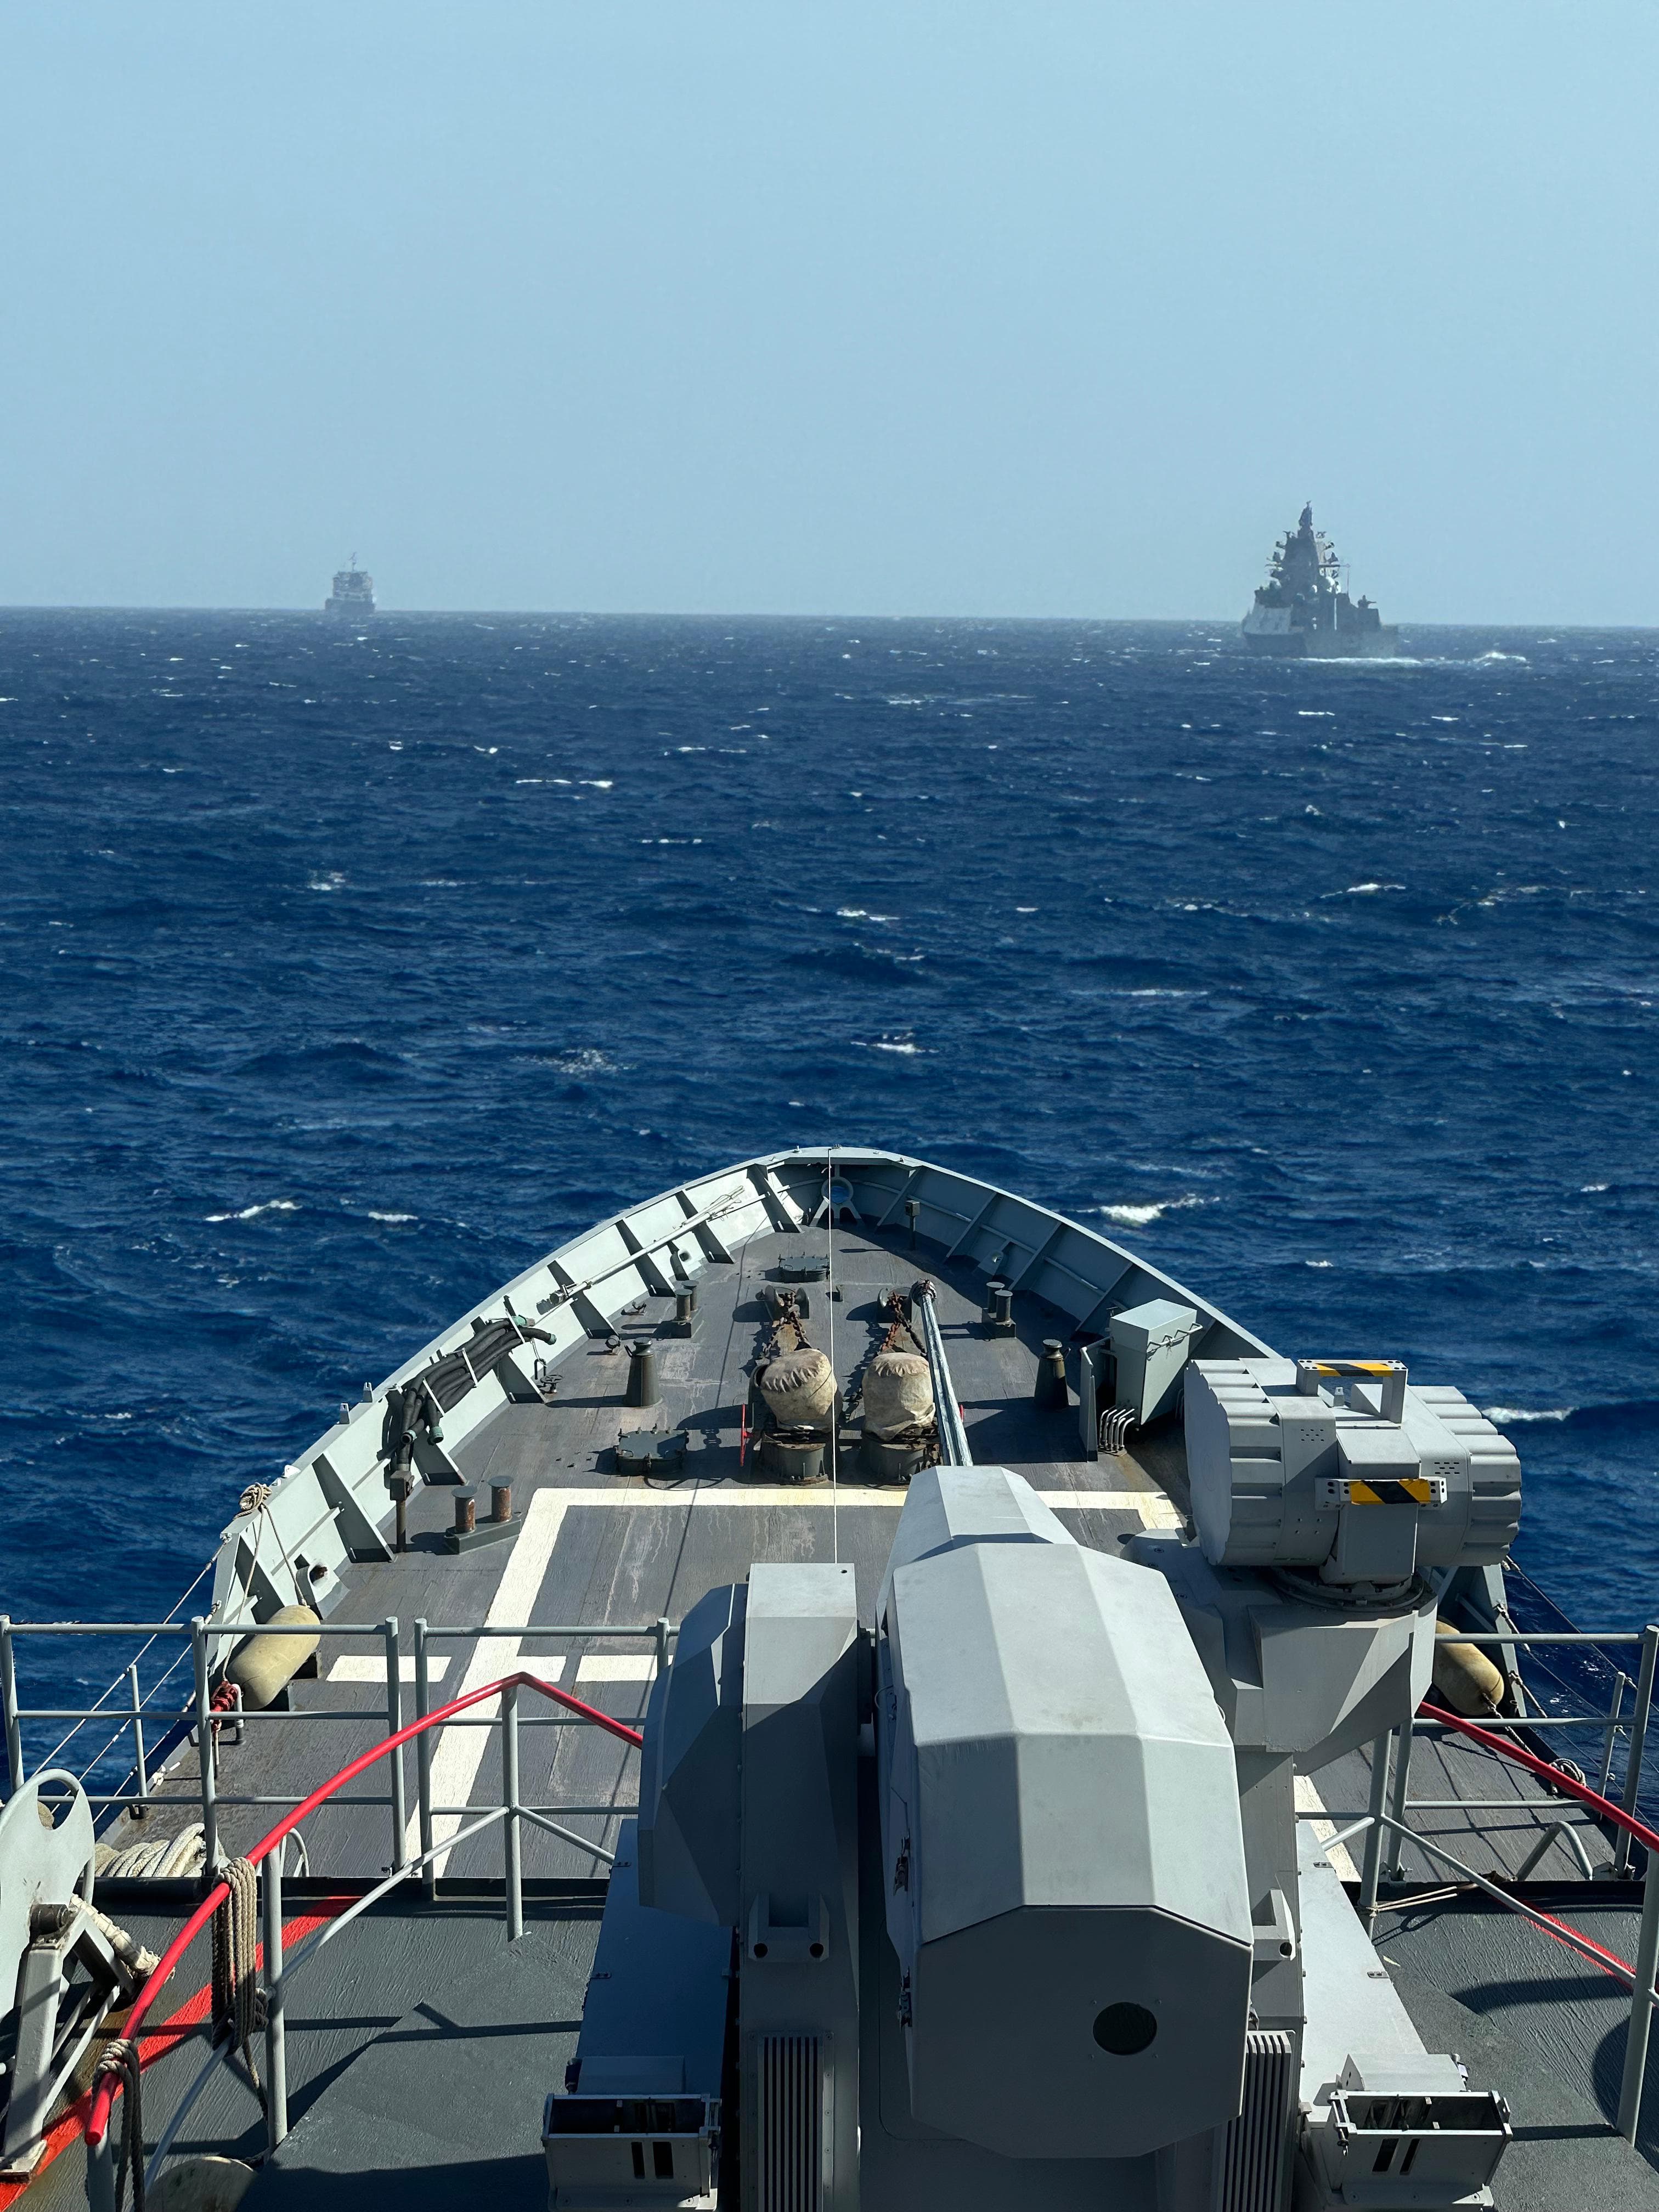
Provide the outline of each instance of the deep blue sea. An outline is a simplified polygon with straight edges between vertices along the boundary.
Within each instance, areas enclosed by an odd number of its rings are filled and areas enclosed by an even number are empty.
[[[1230,626],[380,616],[362,635],[295,614],[125,613],[0,615],[0,1134],[2,1602],[18,1616],[157,1616],[193,1577],[248,1480],[270,1478],[351,1398],[477,1297],[593,1218],[697,1170],[794,1140],[890,1145],[961,1167],[1107,1227],[1290,1352],[1403,1357],[1419,1377],[1455,1382],[1512,1430],[1528,1474],[1519,1559],[1587,1627],[1644,1622],[1659,1604],[1659,1279],[1654,1233],[1659,969],[1655,848],[1659,634],[1419,631],[1410,663],[1264,665],[1241,657]]]

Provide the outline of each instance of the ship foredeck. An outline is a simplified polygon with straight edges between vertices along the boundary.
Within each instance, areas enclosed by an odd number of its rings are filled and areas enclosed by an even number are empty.
[[[423,1622],[431,1705],[524,1667],[620,1719],[638,1723],[666,1633],[711,1586],[743,1580],[753,1561],[844,1559],[854,1565],[861,1614],[869,1622],[906,1489],[861,1472],[856,1428],[843,1429],[835,1480],[779,1483],[743,1435],[749,1372],[772,1328],[762,1291],[783,1286],[803,1256],[833,1264],[833,1282],[807,1283],[808,1331],[848,1394],[891,1319],[881,1301],[928,1278],[972,1459],[1023,1475],[1080,1542],[1109,1552],[1142,1528],[1180,1528],[1187,1513],[1185,1455],[1178,1421],[1158,1422],[1121,1452],[1084,1455],[1076,1408],[1040,1406],[1034,1395],[1045,1340],[1072,1335],[1072,1316],[1032,1297],[1015,1297],[1013,1333],[994,1335],[983,1326],[984,1276],[972,1261],[948,1260],[939,1242],[864,1224],[761,1231],[700,1275],[695,1334],[673,1336],[674,1297],[642,1292],[616,1316],[619,1333],[587,1335],[563,1357],[550,1400],[501,1403],[453,1454],[487,1522],[492,1486],[511,1485],[514,1528],[503,1540],[452,1552],[455,1488],[430,1483],[410,1500],[406,1553],[345,1565],[312,1680],[291,1686],[292,1713],[248,1717],[240,1744],[221,1736],[217,1782],[221,1846],[233,1854],[265,1832],[279,1809],[386,1732],[386,1638],[340,1632],[396,1621],[402,1657],[401,1717],[415,1711],[416,1644]],[[1570,1879],[1582,1869],[1566,1840],[1547,1832],[1561,1809],[1528,1776],[1457,1741],[1420,1737],[1413,1754],[1413,1797],[1439,1802],[1416,1823],[1455,1851],[1479,1850],[1481,1872],[1528,1873]],[[559,1808],[560,1823],[608,1853],[634,1801],[634,1759],[623,1747],[566,1717],[526,1712],[525,1802]],[[435,1839],[455,1832],[465,1809],[500,1803],[500,1754],[492,1706],[445,1728],[431,1759]],[[374,1875],[392,1865],[388,1811],[379,1800],[325,1809],[306,1829],[313,1863],[346,1875]],[[1366,1810],[1370,1754],[1358,1751],[1299,1785],[1302,1810],[1333,1814],[1321,1837]],[[197,1819],[197,1757],[183,1747],[143,1828],[125,1820],[110,1840],[118,1845]],[[526,1837],[526,1873],[560,1878],[602,1876],[607,1858],[538,1832]],[[643,1431],[686,1437],[683,1472],[635,1474],[618,1466],[617,1445]],[[647,1408],[626,1404],[629,1341],[652,1340],[660,1400]],[[447,1876],[499,1872],[500,1841],[483,1836],[459,1845],[441,1863]],[[1593,1866],[1606,1869],[1612,1849],[1595,1829],[1575,1831]],[[1352,1879],[1356,1866],[1338,1844],[1338,1869]]]
[[[401,1553],[378,1541],[341,1560],[313,1671],[290,1685],[282,1708],[222,1729],[216,1768],[221,1852],[242,1853],[295,1802],[415,1711],[422,1661],[428,1707],[523,1669],[635,1726],[679,1621],[711,1586],[743,1580],[754,1561],[848,1560],[869,1622],[907,1489],[863,1472],[855,1427],[842,1428],[833,1480],[783,1484],[761,1465],[744,1420],[750,1369],[772,1331],[765,1293],[800,1280],[803,1259],[830,1266],[833,1279],[806,1280],[807,1330],[848,1396],[892,1319],[885,1298],[927,1276],[972,1460],[1023,1475],[1080,1542],[1109,1552],[1143,1528],[1181,1528],[1188,1504],[1179,1420],[1155,1422],[1121,1452],[1085,1452],[1076,1405],[1042,1404],[1036,1393],[1045,1341],[1097,1329],[1106,1293],[1057,1240],[1085,1231],[1024,1228],[1010,1334],[985,1326],[987,1266],[1009,1251],[996,1194],[921,1209],[918,1230],[891,1219],[917,1173],[896,1162],[884,1190],[832,1226],[773,1207],[741,1237],[710,1237],[698,1257],[693,1333],[676,1335],[674,1280],[639,1261],[620,1304],[564,1283],[559,1298],[581,1314],[534,1390],[508,1392],[447,1444],[447,1476],[415,1490]],[[636,1752],[529,1696],[520,1706],[520,1798],[561,1830],[520,1826],[526,1936],[504,1943],[503,1827],[461,1840],[440,1856],[434,1895],[410,1882],[369,1911],[330,1953],[289,2023],[291,2132],[247,2203],[539,2205],[546,2198],[536,2116],[574,2051],[611,1852],[638,1795]],[[1510,2097],[1516,2140],[1498,2175],[1498,2205],[1659,2207],[1651,2120],[1638,2154],[1613,2130],[1629,1989],[1462,1883],[1409,1841],[1380,1894],[1378,1962],[1429,2047],[1455,2051]],[[1640,1891],[1610,1874],[1611,1844],[1592,1821],[1562,1829],[1563,1802],[1531,1776],[1458,1740],[1419,1734],[1412,1765],[1413,1826],[1527,1901],[1563,1911],[1620,1958],[1636,1954]],[[290,1944],[422,1844],[412,1748],[400,1808],[388,1802],[384,1765],[303,1824],[313,1881],[289,1880]],[[437,1730],[430,1758],[431,1838],[438,1845],[503,1801],[502,1730],[494,1699]],[[1326,1909],[1348,1910],[1358,1869],[1335,1832],[1364,1818],[1371,1794],[1368,1753],[1353,1753],[1297,1786]],[[185,1742],[155,1782],[149,1811],[106,1833],[118,1851],[201,1820],[198,1753]],[[216,2075],[177,2146],[257,2158],[263,2129],[244,2089]],[[99,1900],[140,1936],[170,1932],[194,1898],[193,1885],[107,1882]],[[157,2061],[150,2110],[167,2112],[201,2062],[203,2003],[185,2004],[176,2047]],[[488,1522],[492,1486],[510,1485],[512,1522],[501,1539],[452,1549],[458,1479]],[[30,2203],[78,2203],[83,2161],[76,2150],[43,2171]],[[681,1466],[632,1473],[629,1442],[644,1433],[685,1437]],[[658,1402],[629,1405],[629,1341],[653,1345]],[[1165,1284],[1113,1255],[1106,1279],[1128,1299],[1174,1291]],[[174,1976],[173,2003],[209,1980],[204,1938]],[[1232,1357],[1251,1341],[1211,1310],[1201,1323]],[[392,1624],[402,1666],[388,1692]]]
[[[454,1489],[440,1482],[418,1490],[408,1506],[408,1551],[382,1561],[349,1564],[329,1625],[398,1622],[405,1714],[413,1711],[416,1622],[425,1621],[433,1704],[523,1666],[620,1718],[638,1722],[656,1665],[655,1622],[677,1623],[709,1587],[743,1579],[754,1560],[845,1559],[854,1564],[861,1614],[870,1620],[906,1487],[872,1482],[860,1470],[856,1430],[844,1430],[835,1480],[781,1484],[742,1435],[749,1369],[772,1327],[760,1291],[804,1251],[829,1259],[829,1232],[811,1231],[762,1232],[701,1276],[695,1334],[671,1336],[674,1297],[643,1296],[617,1318],[623,1336],[587,1338],[564,1358],[550,1401],[502,1403],[453,1451],[487,1517],[492,1486],[510,1483],[514,1531],[502,1540],[452,1553]],[[1070,1334],[1070,1318],[1017,1303],[1017,1332],[992,1337],[980,1325],[984,1280],[971,1267],[942,1267],[939,1249],[849,1224],[834,1230],[834,1284],[808,1283],[808,1333],[848,1388],[889,1326],[878,1301],[927,1274],[974,1461],[1008,1466],[1028,1480],[1081,1541],[1105,1550],[1142,1527],[1178,1526],[1184,1500],[1179,1436],[1150,1438],[1140,1451],[1083,1458],[1076,1411],[1039,1407],[1033,1396],[1044,1334]],[[386,1732],[385,1641],[325,1632],[314,1680],[292,1686],[293,1716],[247,1718],[242,1744],[220,1742],[220,1840],[231,1853],[255,1839],[276,1818],[273,1801],[294,1799]],[[578,1723],[527,1713],[526,1801],[601,1809],[560,1814],[566,1826],[609,1850],[634,1796],[634,1760],[625,1748]],[[433,1802],[439,1809],[499,1803],[499,1751],[487,1715],[447,1727],[433,1755]],[[321,1813],[306,1831],[313,1863],[351,1875],[380,1873],[390,1864],[387,1812],[377,1803]],[[635,1474],[618,1470],[617,1447],[625,1436],[685,1433],[684,1473]],[[602,1875],[605,1861],[540,1832],[526,1842],[527,1875]],[[143,1829],[196,1816],[196,1757],[185,1748]],[[648,1408],[627,1406],[628,1340],[652,1340],[661,1399]],[[447,1875],[500,1871],[500,1841],[481,1837],[450,1855]],[[475,1624],[530,1633],[456,1638],[451,1632]],[[322,1711],[362,1715],[329,1724],[307,1717]],[[577,1632],[550,1637],[531,1625]]]

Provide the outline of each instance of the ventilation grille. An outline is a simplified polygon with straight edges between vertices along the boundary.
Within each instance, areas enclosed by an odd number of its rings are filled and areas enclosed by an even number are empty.
[[[1285,2152],[1292,2081],[1293,2042],[1291,2033],[1282,2031],[1249,2030],[1247,2035],[1243,2104],[1239,2115],[1227,2126],[1218,2203],[1218,2212],[1279,2212],[1286,2167]]]
[[[758,2212],[821,2212],[823,2202],[823,2051],[821,2038],[806,2035],[763,2035],[758,2040]]]

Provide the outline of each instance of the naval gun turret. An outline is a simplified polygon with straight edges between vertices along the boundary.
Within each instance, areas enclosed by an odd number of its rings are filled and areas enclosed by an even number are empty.
[[[1419,2040],[1332,1872],[1299,1846],[1294,1778],[1405,1722],[1430,1680],[1435,1600],[1423,1571],[1498,1558],[1519,1512],[1514,1454],[1457,1393],[1412,1391],[1401,1368],[1263,1361],[1188,1365],[1185,1387],[1194,1526],[1135,1536],[1120,1558],[1081,1545],[1023,1479],[1003,1468],[931,1468],[912,1481],[870,1626],[860,1626],[848,1565],[757,1564],[745,1583],[711,1590],[683,1622],[676,1660],[653,1686],[646,1724],[637,1827],[625,1830],[577,2058],[544,2122],[554,2212],[729,2203],[744,2212],[957,2211],[1287,2212],[1288,2206],[1479,2204],[1509,2136],[1503,2103]]]
[[[886,1928],[896,1960],[911,2120],[1014,2161],[1134,2158],[1231,2119],[1238,2109],[1249,2014],[1252,1937],[1231,1745],[1168,1584],[1155,1572],[1080,1547],[1020,1479],[993,1468],[919,1476],[902,1514],[881,1598],[876,1720]]]

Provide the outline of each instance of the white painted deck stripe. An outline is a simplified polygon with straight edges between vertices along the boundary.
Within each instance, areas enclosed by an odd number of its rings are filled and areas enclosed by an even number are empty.
[[[1323,1800],[1311,1778],[1299,1774],[1294,1777],[1294,1805],[1297,1813],[1323,1814],[1326,1809]],[[1326,1856],[1340,1880],[1358,1881],[1359,1872],[1345,1843]],[[1309,1824],[1316,1840],[1325,1844],[1338,1832],[1334,1822],[1328,1819],[1316,1819]]]
[[[576,1678],[578,1685],[589,1682],[644,1682],[653,1679],[656,1665],[654,1654],[635,1655],[592,1655],[583,1657],[579,1663]]]
[[[596,1507],[641,1511],[683,1509],[695,1500],[704,1504],[767,1509],[830,1507],[830,1486],[711,1482],[684,1485],[673,1491],[638,1491],[619,1487],[563,1487],[535,1492],[532,1510],[544,1499],[556,1500],[561,1511],[570,1507]],[[1159,1515],[1169,1515],[1169,1525],[1179,1525],[1180,1516],[1164,1492],[1150,1485],[1146,1487],[1092,1490],[1045,1490],[1036,1492],[1042,1502],[1054,1509],[1133,1510],[1150,1525],[1165,1525]],[[882,1509],[896,1513],[902,1510],[907,1492],[894,1486],[864,1486],[839,1485],[840,1505]],[[508,1564],[508,1576],[526,1535],[521,1531]]]
[[[673,1491],[637,1491],[614,1486],[606,1488],[573,1486],[534,1493],[536,1499],[556,1496],[562,1506],[598,1507],[632,1510],[669,1510],[691,1503],[767,1509],[830,1507],[830,1486],[711,1482],[684,1485]],[[1144,1488],[1038,1491],[1039,1500],[1053,1508],[1135,1510],[1144,1516],[1168,1512],[1171,1525],[1179,1525],[1179,1514],[1163,1492],[1150,1485]],[[895,1486],[860,1486],[843,1483],[838,1486],[841,1506],[881,1508],[896,1513],[902,1510],[907,1492]]]
[[[536,1602],[569,1505],[601,1498],[614,1503],[611,1495],[547,1488],[534,1493],[486,1616],[486,1626],[526,1622]],[[441,1729],[432,1757],[432,1801],[438,1804],[468,1804],[492,1732],[473,1727]],[[519,1664],[521,1645],[519,1638],[479,1638],[455,1695],[459,1695],[513,1671]],[[447,1841],[462,1824],[459,1815],[435,1815],[433,1828],[434,1843]],[[471,1709],[467,1717],[474,1721],[496,1716],[500,1699],[491,1698]],[[412,1856],[420,1851],[418,1812],[410,1818],[406,1845]],[[554,1679],[554,1662],[538,1661],[536,1669]],[[441,1875],[448,1856],[443,1851],[434,1862],[436,1873]]]
[[[383,1654],[359,1654],[343,1655],[333,1662],[325,1679],[331,1682],[385,1685],[386,1664]],[[449,1668],[449,1657],[434,1654],[428,1656],[428,1679],[436,1683]],[[399,1678],[403,1683],[412,1684],[416,1681],[416,1662],[412,1655],[400,1656]]]

